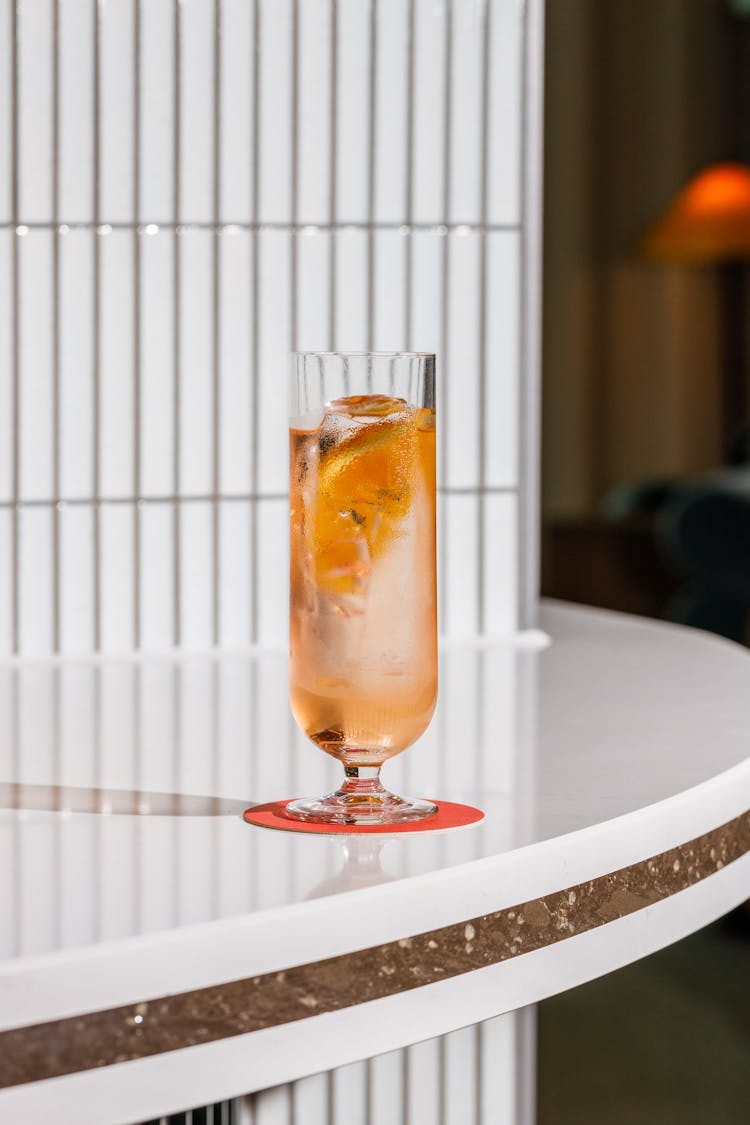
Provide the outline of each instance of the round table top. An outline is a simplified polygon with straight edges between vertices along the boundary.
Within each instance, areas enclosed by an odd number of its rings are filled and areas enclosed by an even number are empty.
[[[750,653],[717,638],[672,626],[552,603],[542,607],[541,630],[502,642],[453,641],[442,648],[439,708],[427,735],[384,770],[384,782],[397,791],[478,805],[487,813],[481,825],[441,833],[333,837],[271,831],[246,825],[240,814],[253,803],[327,791],[340,768],[304,739],[289,716],[285,653],[266,651],[5,663],[0,678],[0,1111],[41,1122],[52,1106],[86,1106],[80,1121],[132,1120],[265,1087],[452,1030],[528,1004],[636,959],[696,929],[750,896]]]

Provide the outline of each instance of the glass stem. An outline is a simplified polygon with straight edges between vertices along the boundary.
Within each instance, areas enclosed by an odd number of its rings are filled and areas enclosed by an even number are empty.
[[[338,792],[343,795],[358,795],[364,797],[376,797],[386,792],[380,780],[380,766],[347,766],[345,768],[345,780]]]

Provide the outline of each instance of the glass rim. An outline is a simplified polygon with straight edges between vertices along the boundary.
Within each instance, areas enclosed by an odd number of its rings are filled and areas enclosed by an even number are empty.
[[[340,358],[344,359],[355,358],[380,358],[389,359],[404,358],[425,359],[436,358],[436,352],[418,351],[340,351],[320,350],[314,351],[306,350],[304,351],[290,351],[290,356],[297,358]]]

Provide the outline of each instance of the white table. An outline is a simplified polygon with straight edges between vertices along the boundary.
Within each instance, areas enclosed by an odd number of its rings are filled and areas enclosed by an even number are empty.
[[[339,769],[300,737],[287,713],[285,654],[260,652],[7,664],[0,668],[0,1080],[0,1121],[130,1122],[284,1083],[515,1011],[651,953],[709,922],[750,896],[750,653],[706,634],[552,603],[542,611],[542,632],[491,644],[453,642],[443,650],[439,711],[426,737],[386,770],[385,782],[410,793],[477,803],[488,813],[482,825],[449,833],[342,839],[268,831],[245,826],[239,815],[249,803],[324,790]]]

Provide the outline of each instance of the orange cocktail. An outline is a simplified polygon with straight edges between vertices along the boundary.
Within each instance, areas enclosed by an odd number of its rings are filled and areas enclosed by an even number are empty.
[[[337,396],[293,423],[290,432],[291,586],[290,611],[290,700],[297,723],[316,745],[345,764],[349,786],[327,818],[354,813],[357,818],[389,817],[402,820],[427,815],[422,802],[409,802],[385,792],[376,776],[382,762],[408,748],[425,730],[433,713],[437,692],[437,638],[435,582],[435,416],[431,394],[413,395],[422,401],[408,401],[409,386],[400,387],[391,367],[389,393],[366,392]],[[297,814],[317,819],[315,812],[300,810]]]

